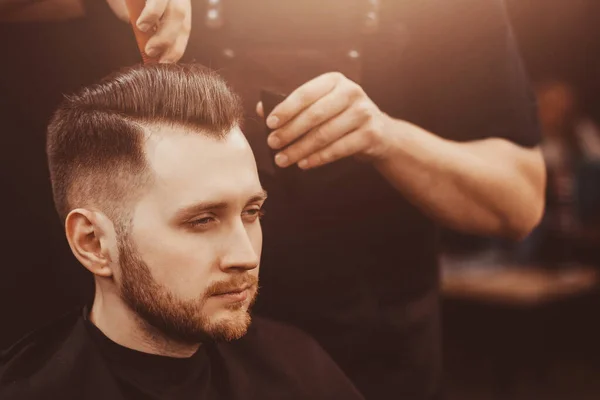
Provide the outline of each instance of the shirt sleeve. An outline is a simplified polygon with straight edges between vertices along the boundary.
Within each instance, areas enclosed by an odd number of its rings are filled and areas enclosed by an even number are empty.
[[[412,21],[413,31],[412,55],[408,51],[405,57],[415,57],[418,61],[410,61],[419,67],[413,72],[421,82],[419,88],[420,102],[426,107],[431,131],[443,137],[458,141],[467,141],[493,137],[505,138],[523,146],[532,147],[539,143],[540,135],[535,98],[527,77],[507,15],[503,0],[423,0],[416,18]]]

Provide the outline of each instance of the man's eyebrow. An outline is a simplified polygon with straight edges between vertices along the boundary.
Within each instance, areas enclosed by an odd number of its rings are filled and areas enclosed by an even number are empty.
[[[256,202],[258,201],[262,201],[266,200],[268,196],[266,190],[262,189],[261,190],[261,191],[254,195],[249,198],[248,203]]]
[[[205,202],[202,202],[187,206],[182,207],[175,212],[174,220],[180,220],[190,218],[194,216],[203,212],[209,211],[222,210],[226,209],[230,206],[227,202],[223,201],[209,201]],[[262,190],[253,195],[248,199],[247,204],[266,200],[267,196],[267,192],[263,189]]]

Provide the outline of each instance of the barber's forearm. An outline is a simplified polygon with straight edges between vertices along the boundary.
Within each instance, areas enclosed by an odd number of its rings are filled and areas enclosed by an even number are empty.
[[[517,238],[525,237],[538,223],[543,212],[544,202],[545,172],[540,152],[536,149],[525,149],[501,139],[491,139],[462,143],[445,140],[418,127],[399,120],[390,120],[390,142],[385,157],[375,162],[375,166],[392,185],[425,213],[445,226],[465,232],[489,235],[499,235]]]

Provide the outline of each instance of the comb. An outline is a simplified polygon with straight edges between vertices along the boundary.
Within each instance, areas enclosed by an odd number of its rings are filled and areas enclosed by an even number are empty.
[[[287,168],[282,168],[277,165],[274,160],[275,155],[282,149],[275,150],[269,147],[271,155],[271,160],[274,170],[274,177],[280,187],[289,195],[294,195],[297,189],[296,187],[299,177],[300,170],[296,164],[288,166]],[[266,119],[276,106],[286,99],[287,96],[278,92],[265,89],[260,90],[260,98],[263,105],[264,118]],[[273,131],[265,124],[265,129],[267,136]]]
[[[266,125],[266,119],[278,104],[285,100],[286,96],[277,92],[265,89],[261,89],[260,94],[260,99],[262,103],[263,107],[263,111],[265,120],[265,130],[267,137],[273,130]],[[281,150],[276,150],[269,147],[271,155],[271,161],[276,171],[281,171],[281,168],[276,165],[274,161],[274,156]]]

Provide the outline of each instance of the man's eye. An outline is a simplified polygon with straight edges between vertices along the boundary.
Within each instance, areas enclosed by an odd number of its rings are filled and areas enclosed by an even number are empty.
[[[248,217],[250,218],[248,219],[254,220],[257,218],[261,218],[265,215],[265,211],[261,209],[248,209],[250,210],[245,210],[243,214]]]
[[[206,217],[199,219],[190,221],[190,222],[187,223],[192,226],[205,226],[209,224],[214,221],[214,218],[212,217]]]

